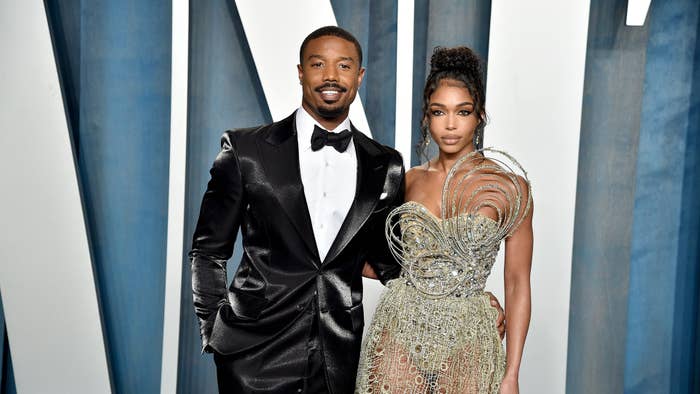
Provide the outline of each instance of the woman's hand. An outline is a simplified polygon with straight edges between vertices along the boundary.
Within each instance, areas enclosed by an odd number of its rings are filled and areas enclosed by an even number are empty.
[[[370,279],[379,279],[376,273],[369,263],[365,262],[362,271],[362,276],[363,276]]]
[[[503,380],[500,387],[499,394],[519,394],[518,379],[510,376],[506,376]]]
[[[506,332],[505,327],[505,313],[498,300],[492,293],[487,291],[486,293],[490,298],[490,302],[491,306],[497,309],[498,315],[496,320],[496,324],[501,340],[503,340]],[[363,273],[364,275],[364,270]]]

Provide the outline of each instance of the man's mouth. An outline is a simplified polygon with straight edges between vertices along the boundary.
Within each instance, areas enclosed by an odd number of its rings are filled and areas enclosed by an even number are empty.
[[[320,93],[321,97],[324,101],[328,101],[331,102],[335,101],[340,97],[341,93],[345,93],[347,89],[346,89],[338,85],[333,84],[333,85],[328,84],[317,88],[315,90]]]

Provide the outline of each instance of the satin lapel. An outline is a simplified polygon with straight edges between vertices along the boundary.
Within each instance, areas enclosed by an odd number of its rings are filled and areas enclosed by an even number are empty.
[[[300,175],[298,151],[298,145],[295,128],[294,115],[272,125],[265,141],[269,144],[262,149],[263,163],[268,180],[275,191],[274,195],[312,254],[318,258],[318,254],[307,204]]]
[[[380,151],[370,143],[367,137],[353,127],[353,140],[356,152],[358,165],[356,193],[350,209],[325,259],[324,264],[331,261],[337,257],[352,239],[367,220],[377,204],[384,184],[387,167]]]

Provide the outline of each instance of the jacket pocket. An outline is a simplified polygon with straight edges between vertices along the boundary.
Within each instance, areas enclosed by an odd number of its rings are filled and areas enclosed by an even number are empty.
[[[257,320],[262,312],[268,304],[269,300],[263,297],[247,292],[235,289],[230,292],[229,298],[231,303],[231,307],[236,317],[242,320]]]
[[[358,331],[363,329],[364,325],[364,319],[363,304],[361,303],[348,309],[348,313],[349,313],[353,331]]]

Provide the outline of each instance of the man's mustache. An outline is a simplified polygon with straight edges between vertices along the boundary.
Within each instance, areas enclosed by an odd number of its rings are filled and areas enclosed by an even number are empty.
[[[325,84],[320,86],[316,88],[315,87],[315,91],[320,92],[323,90],[328,89],[330,88],[339,90],[341,92],[346,92],[347,88],[335,83],[327,83]]]

